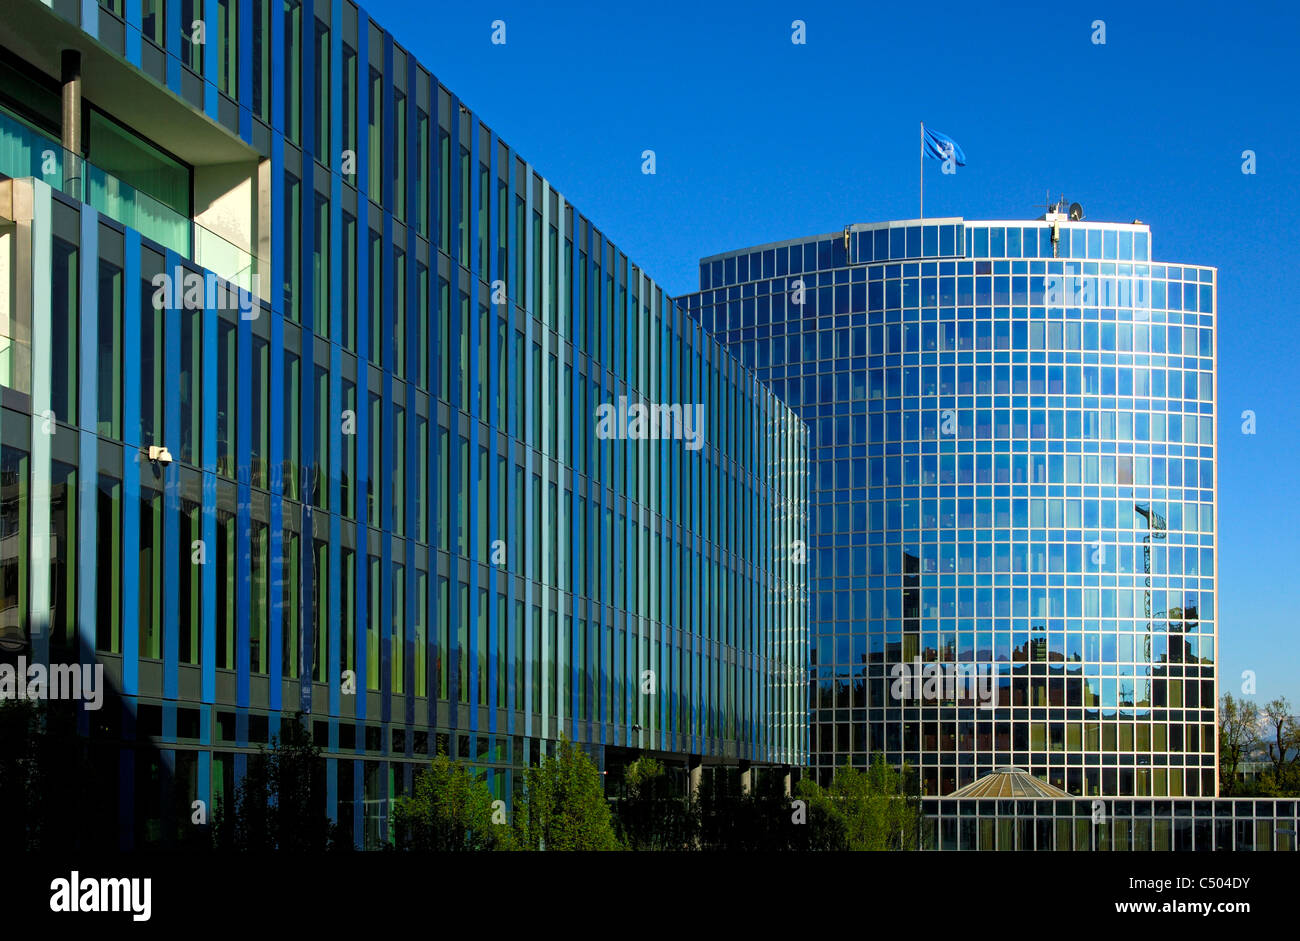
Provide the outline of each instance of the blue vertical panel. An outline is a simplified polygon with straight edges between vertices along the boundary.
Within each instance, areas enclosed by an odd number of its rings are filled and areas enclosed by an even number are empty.
[[[139,483],[140,463],[135,458],[140,446],[141,361],[138,356],[123,356],[123,440],[126,446],[124,450],[122,498],[122,552],[124,560],[139,560]],[[121,639],[123,694],[128,697],[138,694],[138,579],[126,578],[122,583]],[[142,295],[140,262],[141,238],[137,231],[127,228],[124,237],[124,284],[123,337],[139,337]]]
[[[439,493],[438,451],[437,446],[439,433],[437,396],[433,395],[431,399],[429,420],[427,424],[429,465],[429,504],[424,511],[429,514],[428,589],[426,595],[426,651],[422,653],[427,662],[428,692],[425,720],[430,727],[438,724],[437,672],[435,668],[434,652],[437,645],[435,638],[439,636],[441,610],[438,604],[439,554],[435,548],[438,544],[438,513],[433,510],[438,505]],[[431,272],[431,277],[436,277],[436,272]],[[431,306],[436,303],[431,296]],[[431,359],[431,370],[435,361]],[[437,330],[429,329],[431,334]],[[445,657],[445,652],[439,652]]]
[[[677,515],[675,509],[674,469],[679,459],[678,451],[667,452],[661,465],[660,492],[661,516],[665,523],[661,530],[662,567],[669,575],[661,581],[662,612],[669,660],[665,681],[670,693],[666,698],[665,713],[667,726],[666,747],[677,751],[680,746],[679,720],[682,714],[681,653],[684,641],[679,612],[675,604],[677,587],[680,580]],[[662,397],[670,401],[679,401],[673,387],[673,365],[676,361],[678,344],[676,311],[670,311],[661,328],[660,388]]]
[[[341,483],[343,455],[342,414],[342,368],[343,316],[330,318],[334,344],[331,348],[330,377],[330,464],[329,505],[336,511],[330,518],[329,564],[335,575],[329,582],[330,637],[329,642],[330,657],[328,707],[330,716],[339,716],[341,706],[341,670],[346,658],[342,649],[341,624],[344,613],[341,608],[341,517],[344,512]],[[337,76],[329,90],[331,115],[342,115],[342,0],[330,0],[331,14],[330,48],[331,76]],[[330,218],[329,271],[341,272],[347,260],[343,258],[342,203],[342,182],[340,174],[330,174]],[[340,276],[329,278],[329,309],[335,313],[342,310],[342,286]],[[330,129],[331,166],[337,166],[334,156],[342,151],[342,120],[333,120]],[[354,581],[364,578],[366,554],[363,546],[354,555]],[[337,722],[331,721],[331,747],[337,747]],[[357,235],[364,235],[365,229],[358,219]],[[364,400],[356,402],[356,411],[364,411]],[[354,623],[364,628],[363,622],[354,615]],[[358,284],[353,284],[354,294],[360,294]],[[334,808],[333,796],[326,805]],[[352,494],[356,501],[355,479]]]
[[[330,113],[334,118],[331,123],[330,155],[329,166],[339,168],[340,172],[332,174],[333,187],[336,192],[341,182],[342,127],[343,103],[343,0],[316,0],[323,6],[328,5],[331,11],[330,24],[330,75],[332,79],[330,86]],[[359,16],[359,26],[364,26],[364,16]],[[333,200],[333,206],[338,206],[337,191]],[[360,97],[360,83],[357,96]],[[359,72],[358,83],[362,80]],[[361,45],[359,37],[356,45]]]
[[[403,720],[407,725],[415,724],[415,657],[425,653],[416,649],[414,632],[417,578],[415,552],[418,534],[416,517],[417,501],[410,499],[411,488],[416,485],[418,449],[419,443],[416,437],[418,417],[412,392],[416,384],[408,383],[403,427],[395,429],[395,433],[403,436],[404,442],[406,493],[405,505],[400,509],[405,515],[404,565],[405,577],[403,584],[405,599],[403,607],[403,641],[405,648],[403,659],[403,687],[406,695]],[[413,233],[408,228],[408,251],[405,257],[408,271],[413,270],[416,262]]]
[[[80,404],[78,440],[78,474],[77,585],[95,586],[97,571],[97,522],[98,468],[97,419],[98,411],[97,356],[82,353],[80,365]],[[92,208],[84,204],[81,208],[80,334],[79,349],[85,351],[98,350],[98,213]],[[97,613],[95,591],[84,589],[78,593],[76,610],[79,664],[94,663]],[[89,733],[89,714],[83,709],[77,710],[79,734]]]
[[[300,143],[304,152],[304,164],[309,165],[306,159],[307,155],[315,156],[317,149],[317,111],[315,97],[316,24],[313,0],[302,0],[299,36],[300,60],[300,73],[298,77],[300,126]]]
[[[316,417],[316,373],[315,345],[313,333],[316,305],[313,260],[315,244],[315,188],[313,166],[309,157],[305,156],[298,219],[286,221],[297,226],[299,233],[311,235],[300,239],[298,312],[301,325],[301,392],[299,404],[300,460],[298,472],[299,492],[302,498],[301,560],[299,593],[301,598],[301,666],[299,678],[301,712],[308,713],[312,710],[313,665],[317,646],[316,627],[317,618],[314,585],[317,578],[313,523],[315,512],[310,484],[313,472],[318,473],[320,467]],[[306,36],[307,28],[304,24],[299,36]],[[303,88],[300,72],[298,87]]]
[[[516,304],[520,302],[521,286],[513,282],[510,269],[511,261],[519,250],[520,233],[516,230],[511,238],[511,229],[516,226],[514,209],[516,196],[513,154],[507,148],[505,172],[507,187],[505,218],[499,221],[505,228],[506,259],[507,271],[493,270],[496,278],[503,279],[507,286],[507,302],[502,312],[505,325],[502,356],[505,363],[508,379],[505,428],[498,429],[506,441],[506,479],[497,481],[493,489],[496,499],[509,504],[506,494],[511,492],[514,470],[514,447],[509,435],[513,417],[520,401],[517,391],[518,376],[513,375],[511,350],[515,341]],[[506,623],[499,625],[497,643],[505,643],[506,651],[507,676],[498,681],[505,683],[506,711],[506,733],[512,735],[516,733],[516,661],[523,653],[515,648],[515,631],[511,629],[519,595],[516,580],[503,574],[506,597]],[[506,541],[507,573],[511,556],[511,533],[509,520],[513,518],[513,507],[507,507],[507,527],[498,537]],[[499,141],[494,132],[492,139],[493,178],[497,177]],[[521,757],[512,753],[512,761],[519,762]],[[498,508],[494,519],[501,518]],[[433,184],[432,189],[436,191],[440,188]]]
[[[249,462],[252,440],[252,321],[241,316],[236,327],[237,347],[235,429],[235,442],[237,489],[236,520],[236,642],[237,704],[244,709],[250,704],[251,645],[251,470]]]
[[[237,76],[238,86],[237,91],[240,104],[239,115],[239,135],[247,144],[252,142],[253,73],[260,65],[255,59],[253,52],[253,0],[234,0],[238,5],[237,19],[239,59]]]
[[[352,181],[359,193],[358,206],[365,206],[361,198],[368,196],[370,154],[368,129],[370,108],[369,95],[369,42],[368,38],[369,20],[363,10],[358,12],[357,64],[356,124],[357,134],[356,172]],[[368,214],[359,209],[359,228],[365,224],[365,218]],[[366,284],[365,280],[358,274],[358,284]],[[341,20],[336,22],[341,30]],[[359,238],[359,244],[364,244]]]
[[[470,688],[469,730],[478,731],[480,710],[476,706],[485,695],[479,688],[478,662],[487,652],[478,650],[479,588],[479,569],[476,549],[481,535],[477,531],[477,505],[484,497],[478,471],[479,421],[470,420],[468,432],[468,479],[461,484],[468,489],[469,497],[466,502],[466,558],[472,560],[469,565],[468,613],[469,625],[466,632],[469,648],[469,668],[467,672]],[[479,254],[476,250],[478,234],[477,229],[478,187],[475,183],[479,158],[477,119],[470,115],[469,167],[470,179],[470,205],[463,208],[469,232],[469,258],[460,262],[470,270],[470,295],[468,315],[469,342],[466,366],[469,371],[469,402],[461,407],[474,416],[481,418],[483,406],[478,373],[479,327]],[[489,619],[494,606],[489,600]]]
[[[419,531],[416,510],[427,513],[427,507],[408,497],[414,487],[418,491],[418,460],[420,444],[417,438],[418,416],[414,398],[410,393],[418,384],[417,365],[420,353],[415,344],[407,342],[405,346],[407,386],[405,410],[406,427],[398,431],[404,436],[406,465],[405,474],[407,496],[405,508],[405,569],[404,640],[406,651],[404,656],[405,724],[415,724],[415,668],[417,655],[427,659],[428,619],[420,619],[426,626],[426,649],[416,650],[414,632],[410,627],[415,623],[417,578],[415,552]],[[412,319],[424,316],[419,309],[416,226],[420,211],[416,181],[418,160],[417,75],[415,57],[406,55],[407,116],[406,204],[409,223],[405,228],[405,271],[396,274],[406,279],[405,303],[408,332]],[[437,273],[435,269],[429,277],[436,279]],[[408,740],[408,754],[412,743]]]
[[[607,744],[609,724],[612,720],[608,707],[608,692],[613,681],[608,668],[612,639],[612,607],[605,586],[608,571],[605,565],[594,565],[596,559],[605,560],[607,549],[603,541],[603,516],[606,499],[601,464],[603,455],[609,447],[609,442],[594,438],[594,432],[589,442],[593,458],[591,480],[598,483],[589,495],[589,503],[592,520],[591,524],[593,571],[592,583],[600,599],[597,609],[598,620],[597,633],[600,643],[598,654],[599,680],[597,718],[599,722],[599,741],[601,745]],[[593,388],[593,414],[595,404],[605,400],[606,373],[603,362],[599,362],[596,374],[590,378]],[[610,263],[608,246],[603,238],[598,238],[592,254],[600,259],[599,281],[603,281]],[[603,284],[597,284],[596,295],[599,301],[599,318],[607,321],[612,312],[607,310]],[[593,344],[593,362],[601,359],[599,346]]]
[[[540,316],[540,311],[529,312],[532,282],[535,276],[532,263],[535,252],[540,249],[533,243],[531,218],[534,207],[531,165],[524,164],[524,227],[517,235],[516,249],[524,258],[524,279],[518,289],[523,348],[520,352],[525,366],[517,377],[516,398],[519,404],[519,449],[523,458],[522,493],[516,497],[524,502],[523,523],[517,536],[523,544],[518,556],[523,567],[525,599],[525,631],[524,650],[521,655],[525,665],[525,702],[526,730],[531,730],[533,720],[534,684],[534,634],[544,629],[544,623],[535,623],[532,614],[532,527],[538,525],[539,507],[533,504],[532,472],[534,468],[533,452],[525,446],[532,427],[532,410],[542,406],[531,394],[533,375],[532,340],[534,333],[534,317]],[[458,101],[452,99],[453,128],[457,128]],[[453,187],[453,203],[457,200],[458,187]],[[454,135],[452,152],[457,153]],[[545,713],[545,702],[540,712]],[[542,726],[543,737],[547,730]]]
[[[415,553],[417,532],[414,527],[414,517],[415,501],[407,499],[405,510],[407,514],[406,538],[403,543],[405,552],[403,562],[405,575],[403,586],[405,593],[403,635],[405,649],[403,659],[405,706],[402,721],[409,725],[415,724],[415,703],[417,692],[415,685],[415,657],[424,655],[425,651],[416,649],[414,632],[417,578]],[[413,402],[408,398],[405,413],[406,427],[396,430],[404,436],[407,443],[405,450],[407,467],[406,474],[408,492],[415,477],[416,451],[415,429],[417,424],[417,417]],[[408,254],[408,265],[414,265],[414,256]],[[408,754],[412,744],[408,739]]]
[[[79,292],[80,320],[79,348],[82,352],[79,365],[79,428],[84,432],[96,433],[98,412],[97,357],[89,352],[98,349],[98,212],[88,205],[82,205],[80,215],[80,249]]]
[[[220,23],[219,0],[203,0],[203,16],[205,21],[203,66],[204,70],[204,111],[214,122],[219,120],[218,93],[219,64],[221,55],[219,39],[219,29],[213,29]]]
[[[570,698],[568,714],[571,718],[571,737],[576,741],[586,741],[587,735],[578,733],[584,719],[580,710],[580,684],[585,683],[585,660],[579,664],[578,658],[584,646],[578,640],[583,630],[582,623],[586,616],[585,605],[579,591],[580,582],[576,575],[575,559],[580,545],[579,496],[576,475],[566,464],[568,457],[566,453],[556,457],[560,461],[562,481],[558,485],[569,482],[572,488],[568,496],[570,520],[568,537],[570,609],[572,619],[570,643],[571,654],[568,667],[570,678]],[[575,210],[567,214],[571,222],[566,228],[565,215],[561,206],[560,231],[570,238],[571,279],[568,285],[568,303],[574,328],[569,338],[575,350],[568,391],[569,423],[569,441],[573,442],[584,418],[580,414],[580,375],[577,351],[581,349],[579,338],[583,330],[579,324],[581,305],[577,284],[581,284],[579,226],[579,213]],[[563,375],[563,346],[557,367]],[[571,445],[570,451],[575,453],[574,464],[577,449]],[[561,488],[560,500],[566,499]],[[558,242],[563,245],[562,237]]]
[[[301,616],[299,667],[299,700],[298,709],[305,714],[312,712],[312,665],[314,653],[314,632],[315,612],[312,589],[315,572],[314,521],[313,508],[310,503],[302,503],[300,515],[300,541],[299,545],[300,575],[298,584],[290,587],[298,593]]]
[[[188,24],[181,24],[180,0],[165,0],[164,24],[176,24],[164,30],[166,77],[167,87],[177,95],[181,94],[182,83],[181,74],[182,67],[180,59],[182,44],[189,42],[190,32]]]
[[[329,661],[326,672],[329,716],[339,716],[341,671],[344,660],[341,645],[341,624],[340,589],[343,572],[341,566],[341,489],[342,445],[341,422],[336,418],[342,414],[342,350],[337,344],[330,347],[330,428],[329,504],[335,511],[329,518],[329,571],[333,574],[328,583],[328,641]],[[339,236],[336,232],[332,238],[331,254],[336,253]],[[338,279],[332,279],[331,296],[338,294]],[[337,723],[331,721],[331,733],[337,729]],[[338,210],[331,208],[332,215]]]
[[[570,718],[570,737],[575,741],[583,741],[587,738],[579,732],[582,721],[579,707],[581,674],[578,659],[582,646],[579,640],[583,613],[581,600],[576,596],[569,596],[569,613],[571,617],[569,637],[570,656],[568,666],[570,693],[568,707],[568,714]]]
[[[216,634],[216,567],[214,557],[217,544],[217,421],[219,366],[218,353],[218,314],[214,309],[203,310],[202,374],[203,378],[202,399],[202,480],[201,537],[207,553],[207,562],[201,567],[202,639],[201,661],[203,665],[205,689],[209,689],[215,699]],[[214,275],[205,272],[205,296],[211,293]]]
[[[162,580],[163,686],[165,699],[173,700],[178,697],[179,632],[179,578],[168,576],[168,565],[174,566],[179,556],[179,494],[180,468],[173,462],[164,468],[163,496],[162,557],[160,568]],[[179,449],[180,433],[180,330],[173,326],[179,322],[179,316],[174,309],[165,308],[163,312],[164,321],[163,380],[164,411],[163,443]],[[164,259],[164,271],[173,279],[174,287],[179,288],[180,257],[171,251],[166,251]]]
[[[357,393],[356,425],[357,459],[355,491],[362,506],[357,532],[357,572],[355,599],[358,636],[364,637],[369,625],[369,566],[368,519],[364,505],[369,484],[370,450],[369,363],[370,353],[370,281],[369,216],[364,199],[369,180],[369,137],[362,130],[368,126],[368,93],[363,92],[369,77],[367,19],[362,13],[358,20],[357,64],[358,84],[356,125],[358,129],[356,174],[354,180],[359,191],[358,202],[356,275],[355,282],[358,295],[356,309]],[[357,651],[357,674],[356,719],[362,723],[368,715],[368,643],[359,643]],[[361,779],[358,775],[358,811],[359,815]],[[358,750],[363,749],[364,741],[358,740]]]
[[[693,458],[684,458],[690,465],[688,471],[690,481],[691,507],[688,515],[693,549],[692,563],[694,567],[693,585],[703,585],[705,576],[704,561],[705,549],[698,534],[701,515],[701,481],[699,461]],[[711,671],[705,669],[707,648],[703,643],[706,609],[701,605],[701,592],[696,592],[692,601],[693,615],[692,619],[696,635],[700,640],[700,659],[702,681],[699,692],[699,702],[710,703],[713,693],[709,680]],[[684,391],[686,395],[685,401],[703,400],[702,365],[702,347],[704,335],[697,325],[692,325],[692,353],[689,364],[690,387]]]
[[[518,654],[524,665],[524,709],[524,732],[530,732],[535,718],[533,711],[533,694],[534,680],[532,655],[534,636],[539,629],[532,615],[531,569],[529,565],[530,545],[526,532],[531,523],[535,509],[532,505],[532,492],[528,451],[517,444],[517,450],[523,459],[523,493],[517,496],[524,504],[524,522],[517,535],[522,546],[518,556],[525,577],[522,581],[524,608],[523,648]]]
[[[450,238],[451,244],[447,252],[453,262],[468,266],[465,259],[460,258],[460,239],[457,222],[461,217],[461,188],[459,178],[460,148],[460,99],[453,93],[449,93],[450,101],[449,137],[448,158],[451,166],[447,168],[451,181],[450,191],[451,203],[449,210],[451,214]],[[528,190],[529,209],[531,209],[531,186]],[[453,284],[453,301],[455,298],[455,284]],[[458,304],[453,303],[453,309],[458,308]],[[455,266],[451,269],[454,277]],[[463,408],[465,403],[460,403]]]
[[[205,702],[215,701],[216,627],[216,567],[213,555],[217,542],[217,524],[216,513],[217,479],[215,474],[205,471],[202,476],[201,535],[207,554],[207,561],[201,568],[202,585],[201,590],[202,617],[201,640],[201,659]],[[208,367],[205,361],[205,376]]]
[[[283,635],[284,601],[283,590],[275,590],[275,585],[284,586],[283,503],[284,418],[285,375],[284,370],[284,325],[282,316],[268,311],[260,314],[270,316],[268,423],[269,435],[268,461],[270,498],[269,502],[268,585],[270,599],[268,623],[269,641],[268,666],[269,676],[269,709],[279,711],[282,707],[283,683]],[[282,284],[281,253],[273,250],[270,258],[269,305],[279,308],[281,295],[276,286]],[[272,190],[283,182],[283,138],[277,134],[271,139]],[[281,199],[272,199],[271,204],[271,227],[274,234],[282,233],[284,222]]]
[[[482,397],[480,414],[486,418],[489,428],[486,436],[489,454],[486,468],[487,480],[481,481],[487,492],[477,494],[478,501],[487,500],[488,533],[480,535],[479,539],[486,539],[489,549],[488,592],[488,614],[487,691],[489,731],[495,734],[499,729],[498,704],[501,698],[499,691],[507,678],[499,675],[499,652],[502,648],[503,632],[508,633],[510,602],[506,604],[506,622],[502,622],[499,614],[497,566],[491,564],[491,544],[494,527],[500,516],[501,494],[506,482],[499,479],[496,446],[498,433],[503,431],[498,424],[498,410],[494,401],[499,385],[500,366],[498,355],[488,355],[487,360],[487,376],[482,378],[487,395]],[[496,279],[505,279],[505,273],[498,270],[499,261],[489,234],[495,228],[489,220],[488,231],[481,234],[489,244],[487,271],[479,273],[489,284],[489,314],[486,325],[490,336],[478,338],[478,342],[487,344],[494,350],[498,316],[502,313],[492,301],[491,286]],[[498,138],[491,132],[487,160],[489,171],[489,198],[495,193],[498,170]],[[505,539],[504,533],[495,532],[496,538]],[[489,208],[488,217],[491,221],[492,214]]]
[[[457,558],[456,527],[455,521],[458,510],[456,496],[466,483],[460,480],[459,442],[460,418],[453,407],[449,412],[448,447],[449,451],[447,497],[450,509],[448,542],[450,559],[448,576],[449,608],[448,628],[450,701],[453,705],[449,710],[449,727],[459,728],[459,709],[453,704],[467,700],[467,691],[462,689],[459,682],[460,662],[466,652],[460,649],[458,634],[460,620],[459,591],[460,562]],[[449,343],[454,348],[442,352],[450,357],[449,394],[452,403],[468,411],[468,404],[460,401],[461,376],[457,351],[460,326],[459,278],[454,263],[450,271],[447,318]],[[454,174],[458,165],[459,117],[459,101],[453,94],[450,104],[451,119],[449,150],[450,172]],[[457,262],[460,241],[455,224],[459,208],[459,186],[454,184],[451,188],[451,258]]]
[[[400,273],[393,271],[396,255],[393,245],[393,217],[385,211],[380,242],[383,269],[391,275],[384,280],[380,309],[381,323],[380,338],[383,348],[380,361],[384,364],[381,405],[382,417],[380,450],[382,468],[393,468],[396,436],[400,431],[395,427],[394,382],[392,372],[395,367],[393,335],[395,299],[393,285]],[[381,542],[380,657],[381,720],[386,723],[391,721],[393,685],[392,681],[393,533],[395,521],[394,492],[390,478],[382,489],[383,498],[380,508]],[[385,61],[383,87],[386,114],[392,116],[392,50],[390,37],[384,33]],[[391,135],[384,134],[384,181],[391,180],[393,141]],[[384,188],[386,197],[391,201],[391,184]]]
[[[285,590],[295,590],[286,583],[285,546],[285,500],[281,497],[285,490],[285,346],[285,322],[282,315],[285,308],[285,256],[281,250],[281,241],[291,220],[285,217],[285,200],[273,198],[270,202],[270,228],[273,248],[270,254],[270,284],[265,296],[270,308],[270,353],[273,363],[270,374],[270,547],[269,585],[281,585],[281,590],[270,593],[270,684],[269,706],[274,711],[282,710],[285,667],[296,655],[296,651],[283,649],[283,620],[285,616]],[[282,57],[273,52],[283,48],[285,26],[281,4],[272,3],[270,10],[270,36],[263,36],[263,43],[270,43],[270,88],[263,88],[263,95],[270,95],[269,112],[273,119],[282,111],[274,103],[285,100],[285,70]],[[274,195],[285,187],[285,137],[274,126],[270,138],[270,186]]]
[[[125,31],[125,56],[128,62],[137,68],[142,66],[142,3],[128,2],[125,7],[127,29]]]
[[[381,30],[383,57],[383,76],[381,84],[383,101],[381,118],[388,123],[383,128],[383,146],[381,184],[382,204],[387,220],[393,211],[395,203],[394,185],[396,157],[394,149],[395,111],[394,58],[392,36],[385,30]]]
[[[360,522],[357,527],[357,563],[354,614],[357,626],[356,673],[355,717],[361,723],[367,716],[367,702],[369,690],[367,681],[369,661],[368,644],[369,614],[368,579],[369,567],[368,528]],[[362,422],[359,416],[369,409],[358,409],[358,437],[361,437]],[[358,751],[362,748],[363,742],[358,740]]]
[[[330,39],[331,72],[330,113],[335,116],[330,129],[331,167],[341,167],[339,156],[342,150],[342,120],[338,117],[343,114],[342,92],[344,77],[342,71],[342,0],[331,0],[332,8]],[[342,173],[335,172],[330,174],[330,225],[331,239],[329,248],[330,270],[335,275],[330,278],[330,311],[337,312],[342,311],[342,287],[340,274],[343,270],[342,229]],[[338,344],[344,343],[342,316],[334,316],[332,320],[332,340]],[[362,219],[366,214],[358,210],[356,228],[358,248],[368,246],[364,238],[366,225]],[[332,364],[332,389],[338,385],[339,369]],[[354,283],[352,287],[359,308],[361,288],[359,283]],[[337,499],[332,494],[331,505],[342,512]],[[341,415],[341,402],[333,415]],[[333,477],[341,476],[341,465]]]
[[[89,35],[97,39],[99,35],[98,22],[100,8],[97,0],[81,0],[81,28]]]

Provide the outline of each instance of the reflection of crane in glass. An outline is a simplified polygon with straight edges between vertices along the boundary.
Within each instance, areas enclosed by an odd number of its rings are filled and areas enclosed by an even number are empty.
[[[1165,539],[1166,533],[1166,519],[1151,507],[1135,504],[1135,511],[1147,521],[1148,531],[1143,540],[1143,555],[1145,580],[1144,603],[1144,612],[1147,623],[1147,632],[1145,640],[1146,660],[1150,661],[1152,618],[1152,584],[1151,561],[1151,538]]]

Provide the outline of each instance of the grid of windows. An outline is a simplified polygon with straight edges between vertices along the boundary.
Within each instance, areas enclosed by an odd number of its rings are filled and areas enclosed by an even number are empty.
[[[36,237],[51,246],[52,332],[5,384],[28,392],[31,369],[48,367],[54,455],[32,447],[43,402],[0,421],[0,509],[9,534],[0,570],[17,624],[71,608],[96,610],[95,655],[119,658],[123,689],[147,710],[202,707],[217,716],[180,749],[255,749],[299,705],[309,710],[340,808],[355,806],[362,838],[383,838],[383,802],[410,785],[412,772],[443,736],[452,753],[482,765],[499,796],[510,796],[511,771],[547,752],[562,733],[580,742],[797,765],[806,758],[807,575],[798,548],[806,539],[807,436],[799,419],[504,143],[358,9],[286,0],[224,3],[208,54],[167,34],[163,54],[182,59],[181,82],[201,76],[242,110],[246,143],[268,147],[270,251],[260,260],[275,290],[245,318],[210,273],[49,189]],[[597,437],[596,407],[621,402],[703,408],[700,449],[681,441]],[[47,580],[26,551],[33,528],[50,525],[60,539],[55,591],[28,591]],[[163,5],[125,0],[127,30],[159,23]],[[196,797],[225,786],[230,753],[222,750]],[[50,479],[54,512],[34,506],[30,480]],[[170,464],[144,459],[150,445],[169,449]],[[79,447],[78,427],[98,435],[96,448]],[[386,759],[389,775],[348,755]],[[160,275],[177,283],[175,294],[158,293]],[[95,320],[99,349],[81,342]],[[176,746],[170,721],[155,737]]]
[[[918,767],[926,794],[946,794],[1000,765],[1018,765],[1076,795],[1193,796],[1215,794],[1215,620],[1214,269],[1150,263],[1146,227],[1062,223],[1054,246],[1049,223],[1005,225],[944,220],[933,224],[889,224],[702,261],[701,292],[684,299],[691,316],[719,337],[810,425],[813,637],[810,709],[814,763],[823,776],[846,761],[864,766],[872,750]],[[900,664],[914,670],[957,664],[985,674],[997,707],[981,708],[974,694],[897,683]]]
[[[1100,816],[1092,801],[1052,801],[929,799],[922,801],[922,848],[935,850],[1062,851],[1139,852],[1160,851],[1296,851],[1297,802],[1223,798],[1203,800],[1182,799],[1120,800],[1105,802]]]

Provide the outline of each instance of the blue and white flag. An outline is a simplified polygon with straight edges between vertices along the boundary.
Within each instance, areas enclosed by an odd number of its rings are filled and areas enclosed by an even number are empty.
[[[964,153],[953,139],[928,127],[924,127],[924,133],[923,142],[926,154],[934,159],[945,160],[951,155],[957,166],[966,166]]]

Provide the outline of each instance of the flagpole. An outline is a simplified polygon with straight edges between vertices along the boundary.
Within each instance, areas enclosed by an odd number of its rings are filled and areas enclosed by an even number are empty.
[[[919,157],[920,205],[920,218],[924,219],[924,193],[923,189],[924,169],[924,124],[922,120],[920,123]]]

